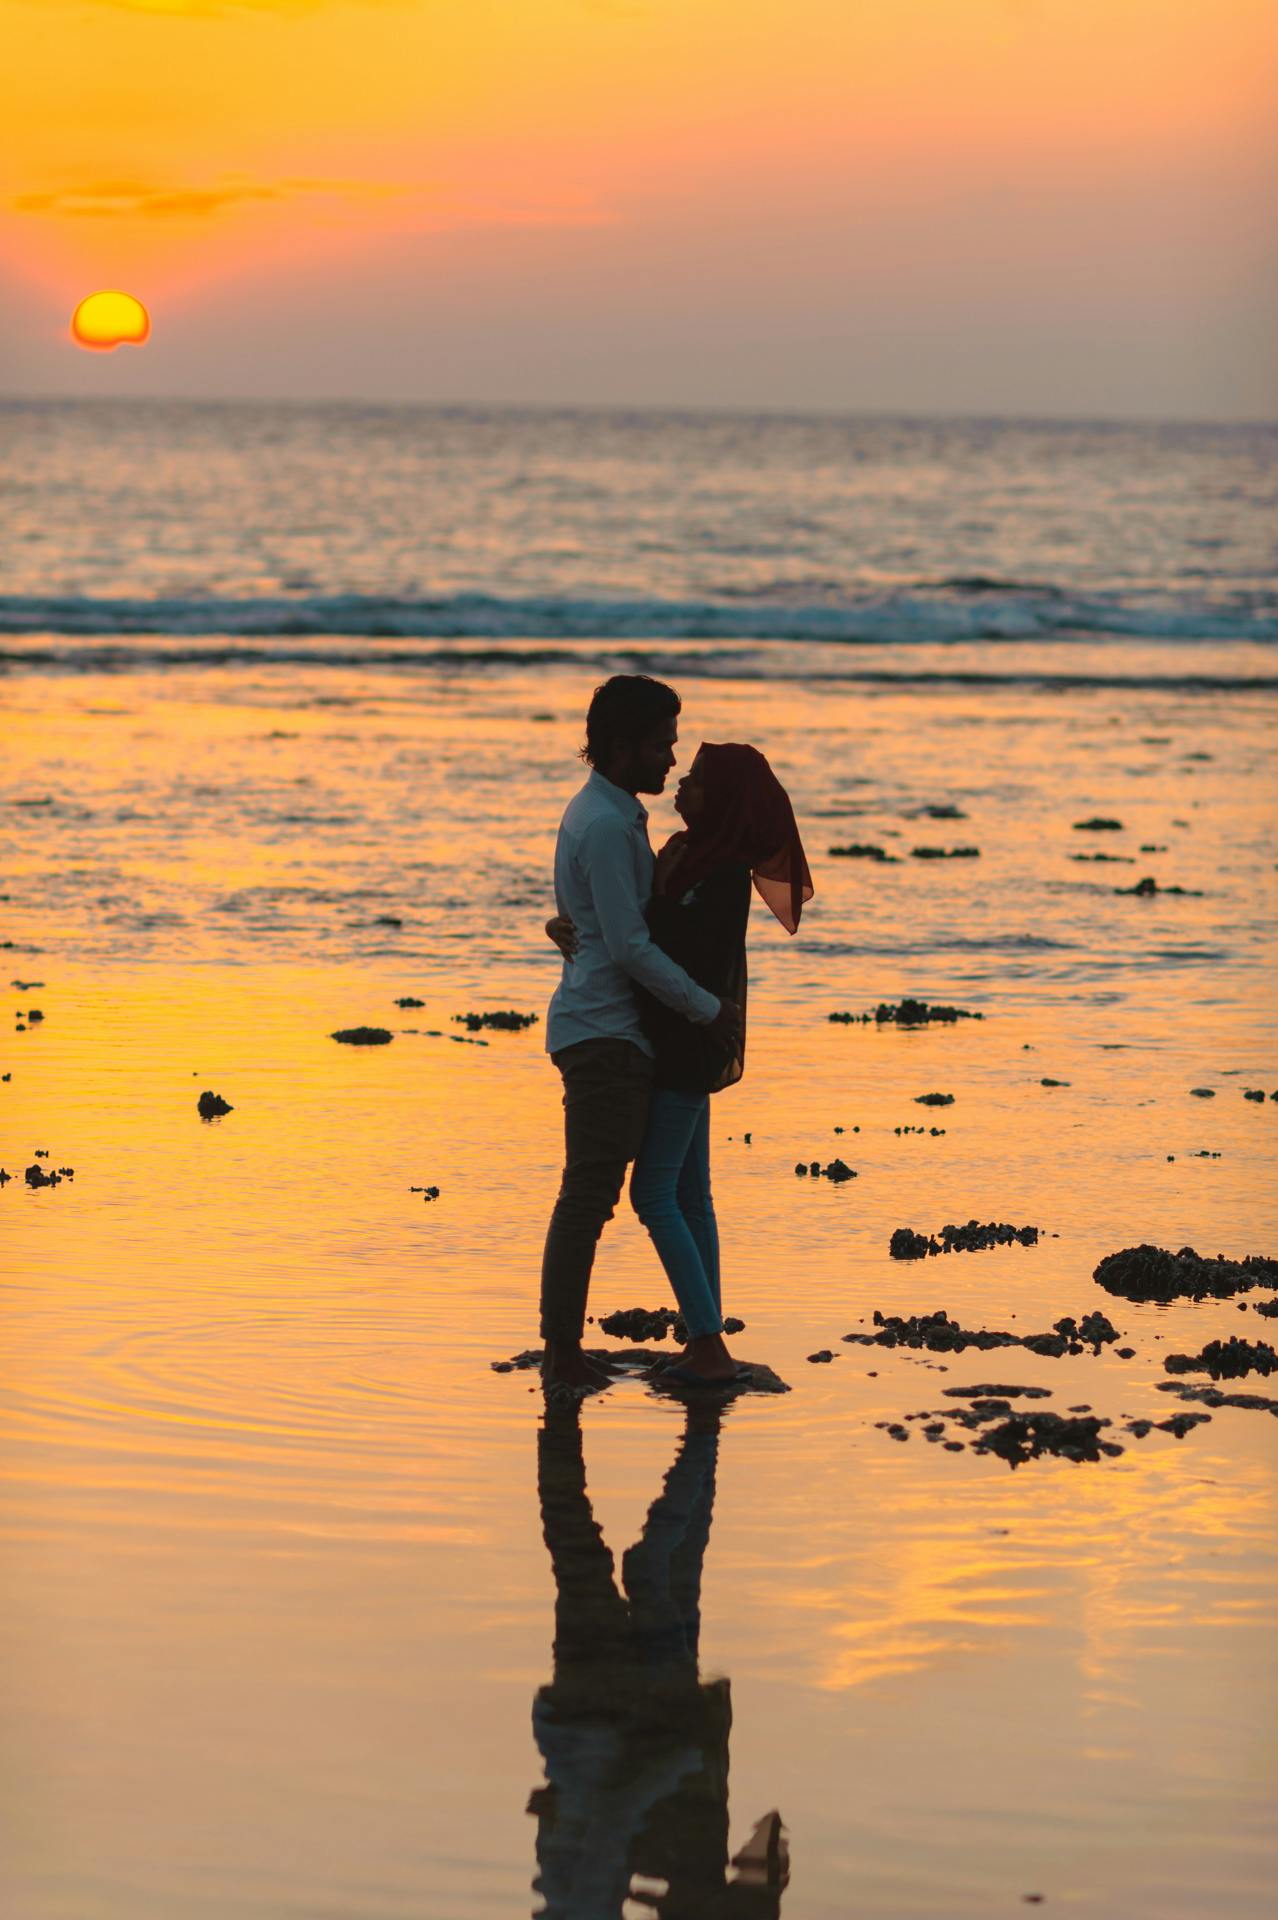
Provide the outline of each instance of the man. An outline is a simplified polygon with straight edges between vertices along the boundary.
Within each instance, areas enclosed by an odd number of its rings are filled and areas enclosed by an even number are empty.
[[[647,676],[616,676],[596,690],[588,710],[583,755],[594,771],[565,810],[555,851],[555,888],[558,912],[576,923],[578,946],[548,1007],[546,1046],[564,1083],[565,1167],[545,1246],[541,1287],[542,1381],[568,1394],[604,1386],[608,1377],[583,1354],[581,1345],[591,1269],[599,1236],[615,1209],[628,1168],[642,1145],[653,1073],[652,1050],[642,1028],[631,983],[636,980],[681,1016],[729,1036],[740,1022],[737,1007],[707,992],[651,942],[644,913],[651,893],[654,861],[639,793],[660,794],[674,764],[681,702],[673,689]]]

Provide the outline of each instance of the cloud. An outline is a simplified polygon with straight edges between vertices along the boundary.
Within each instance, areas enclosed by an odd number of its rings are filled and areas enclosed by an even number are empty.
[[[542,202],[490,193],[483,197],[460,195],[437,183],[384,181],[288,175],[272,182],[231,177],[216,185],[159,185],[131,180],[107,181],[69,189],[25,192],[12,197],[9,203],[17,213],[55,218],[202,221],[229,210],[264,203],[278,205],[296,201],[345,204],[348,209],[374,202],[401,202],[413,224],[437,229],[501,225],[524,226],[597,225],[608,217],[586,198],[570,195]]]
[[[327,7],[339,4],[385,9],[411,7],[416,0],[90,0],[91,4],[106,8],[161,17],[202,19],[231,17],[246,13],[266,13],[298,16],[318,12]],[[575,0],[581,12],[623,20],[647,19],[663,10],[668,0]],[[31,0],[35,4],[48,4],[48,0]],[[68,0],[69,4],[81,4],[83,0]],[[1019,0],[1020,4],[1029,4],[1031,0]],[[1018,0],[1008,0],[1008,4],[1017,4]]]
[[[170,218],[204,218],[230,207],[259,202],[280,202],[301,196],[324,196],[357,200],[385,199],[429,192],[420,185],[308,177],[258,183],[233,179],[215,187],[157,186],[133,182],[111,182],[62,191],[28,192],[15,196],[10,203],[19,212],[75,217]]]
[[[59,216],[103,218],[205,217],[233,205],[257,201],[273,201],[283,197],[278,189],[268,186],[232,185],[216,188],[160,188],[130,183],[115,183],[62,191],[20,193],[10,202],[17,212]]]
[[[92,4],[118,11],[126,11],[159,17],[199,19],[229,17],[244,13],[270,13],[284,15],[301,15],[316,12],[329,5],[336,4],[336,0],[92,0]],[[408,4],[410,0],[355,0],[356,4],[371,7],[393,7]]]

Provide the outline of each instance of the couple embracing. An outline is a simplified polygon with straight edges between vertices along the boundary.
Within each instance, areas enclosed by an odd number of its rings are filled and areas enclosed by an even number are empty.
[[[543,1381],[549,1398],[572,1398],[606,1385],[609,1378],[581,1349],[595,1247],[633,1164],[630,1197],[666,1271],[687,1328],[688,1349],[660,1378],[682,1388],[714,1387],[739,1377],[723,1337],[718,1238],[710,1185],[709,1098],[743,1074],[746,1018],[746,933],[753,887],[791,935],[813,888],[790,801],[762,753],[748,745],[702,745],[677,790],[674,805],[685,825],[653,857],[641,795],[659,794],[674,766],[681,702],[673,689],[643,675],[616,676],[597,689],[588,709],[583,757],[593,770],[562,816],[555,856],[556,915],[546,929],[565,957],[562,978],[548,1008],[546,1045],[563,1081],[566,1162],[545,1245],[541,1290]]]

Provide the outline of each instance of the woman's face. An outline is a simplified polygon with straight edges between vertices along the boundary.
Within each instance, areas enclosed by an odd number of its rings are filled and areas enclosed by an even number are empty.
[[[703,756],[699,751],[685,776],[678,783],[673,803],[675,810],[685,822],[691,823],[703,813],[706,805]]]

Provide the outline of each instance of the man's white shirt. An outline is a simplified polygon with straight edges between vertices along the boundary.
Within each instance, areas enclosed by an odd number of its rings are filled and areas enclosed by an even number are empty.
[[[548,1004],[546,1050],[552,1054],[586,1039],[623,1038],[650,1054],[631,984],[636,981],[669,1007],[700,1026],[714,1021],[721,1004],[652,942],[644,914],[652,892],[655,862],[647,834],[648,814],[636,798],[595,771],[565,809],[556,844],[554,877],[557,910],[575,921],[579,943],[575,959],[564,964],[561,982]]]

